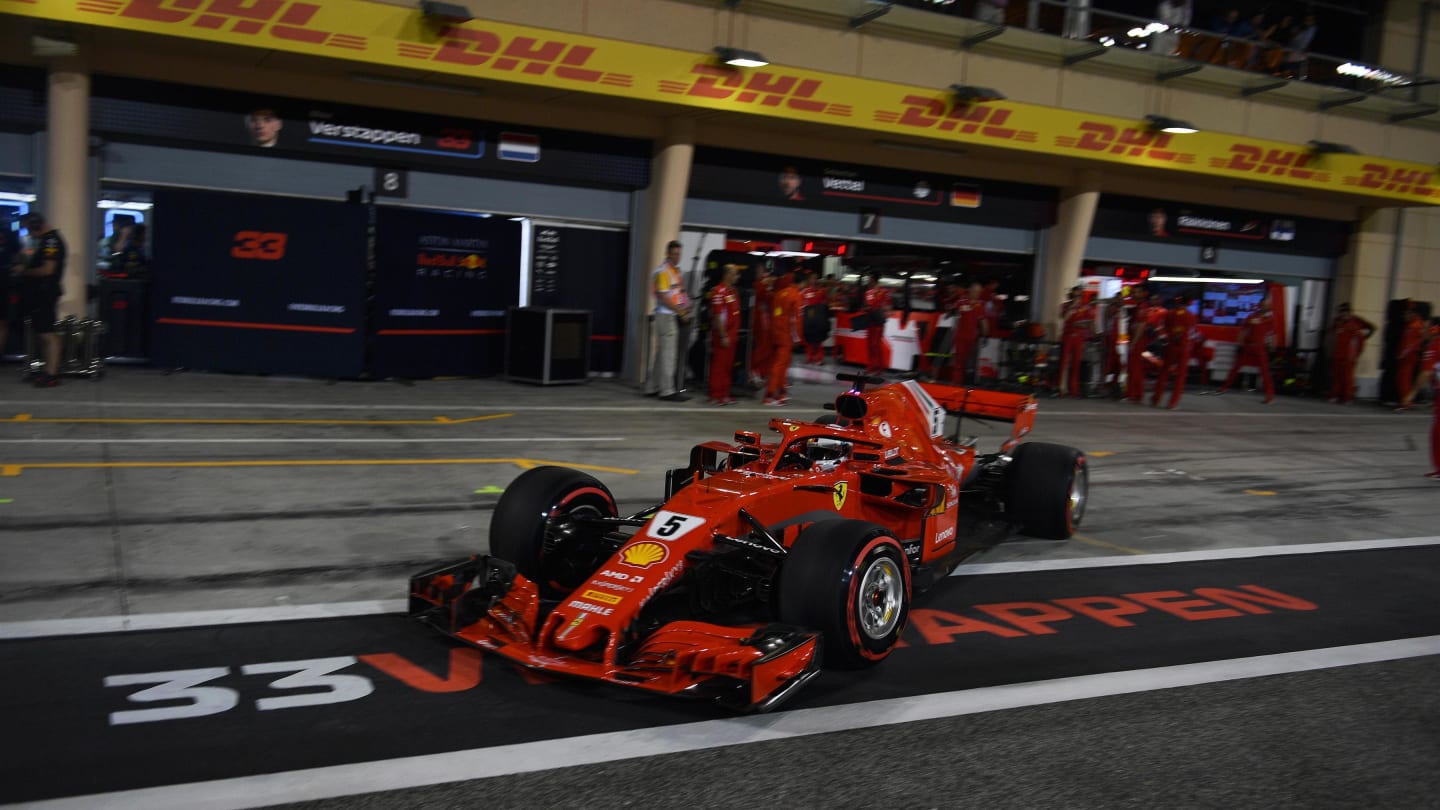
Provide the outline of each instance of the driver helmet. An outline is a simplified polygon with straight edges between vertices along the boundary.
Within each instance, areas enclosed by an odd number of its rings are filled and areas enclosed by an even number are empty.
[[[814,469],[827,472],[835,469],[848,458],[852,443],[837,439],[821,437],[811,441],[807,453]]]

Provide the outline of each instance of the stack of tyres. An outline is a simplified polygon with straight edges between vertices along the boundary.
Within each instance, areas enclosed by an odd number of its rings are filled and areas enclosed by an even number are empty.
[[[101,321],[68,316],[55,322],[54,332],[61,337],[61,345],[58,374],[62,376],[88,377],[96,380],[104,374],[103,362],[99,350],[99,341],[106,331],[106,324]],[[44,359],[40,352],[38,340],[31,321],[27,318],[24,324],[24,359],[22,364],[23,376],[28,378],[44,374]]]

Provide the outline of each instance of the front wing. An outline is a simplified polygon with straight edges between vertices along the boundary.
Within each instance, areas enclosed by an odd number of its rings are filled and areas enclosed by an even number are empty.
[[[513,564],[495,557],[476,556],[418,574],[410,580],[409,614],[457,640],[497,654],[528,668],[558,675],[591,679],[659,693],[710,699],[738,711],[757,712],[772,710],[820,672],[821,638],[817,632],[781,624],[735,627],[692,621],[672,621],[630,646],[624,655],[619,640],[612,637],[602,649],[577,653],[548,644],[541,621],[542,602],[536,584],[518,573]]]

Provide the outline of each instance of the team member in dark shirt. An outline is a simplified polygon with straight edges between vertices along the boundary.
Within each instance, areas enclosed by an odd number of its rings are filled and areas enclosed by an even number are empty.
[[[23,217],[22,224],[29,234],[32,245],[20,276],[21,317],[30,318],[45,364],[45,372],[34,380],[36,387],[52,387],[59,384],[58,369],[60,338],[54,331],[57,318],[57,304],[62,291],[61,280],[63,276],[66,258],[66,246],[57,229],[47,223],[40,213],[33,211]]]
[[[7,317],[9,313],[12,285],[12,274],[18,271],[17,263],[19,256],[18,235],[12,230],[8,222],[0,223],[0,353],[2,353],[8,338],[8,324]]]

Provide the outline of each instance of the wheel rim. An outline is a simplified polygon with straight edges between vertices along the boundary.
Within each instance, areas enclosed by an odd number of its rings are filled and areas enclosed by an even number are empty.
[[[565,587],[575,587],[594,570],[595,549],[590,548],[575,521],[576,517],[599,517],[604,514],[599,508],[588,504],[580,504],[563,511],[555,508],[546,521],[539,560],[543,578],[550,584]]]
[[[904,585],[900,570],[891,558],[881,558],[873,561],[866,569],[862,577],[856,604],[859,627],[863,634],[872,639],[882,639],[893,631],[900,619]]]
[[[1068,502],[1069,522],[1072,528],[1078,526],[1083,516],[1088,497],[1088,470],[1082,462],[1076,466],[1070,489]]]

